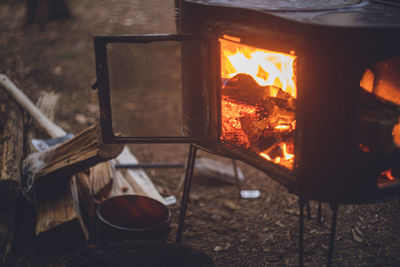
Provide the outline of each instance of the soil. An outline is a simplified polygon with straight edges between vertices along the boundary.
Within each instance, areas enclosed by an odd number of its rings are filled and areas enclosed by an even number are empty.
[[[68,132],[77,133],[96,122],[99,113],[97,92],[90,87],[96,80],[93,43],[93,36],[108,34],[175,33],[174,0],[100,0],[68,1],[74,18],[64,21],[53,21],[40,25],[24,26],[25,6],[24,1],[1,0],[0,5],[0,72],[4,73],[35,102],[41,91],[52,91],[60,95],[54,120]],[[297,238],[298,234],[298,198],[265,174],[242,163],[238,163],[245,176],[242,189],[259,189],[262,195],[256,199],[239,199],[236,185],[231,185],[198,175],[194,177],[183,239],[183,244],[202,251],[211,257],[217,266],[296,266],[298,262]],[[342,205],[339,210],[333,266],[400,266],[400,216],[398,199],[381,203],[360,205]],[[16,236],[12,253],[7,260],[8,266],[64,266],[72,255],[76,255],[82,248],[57,252],[37,250],[34,238],[34,212],[31,206],[19,205]],[[329,240],[331,213],[329,205],[323,203],[324,223],[318,224],[316,219],[305,219],[305,266],[320,266],[325,264]],[[132,152],[143,162],[185,162],[189,145],[131,145]],[[147,170],[147,172],[164,196],[174,195],[179,199],[181,194],[177,189],[183,170],[179,169]],[[116,94],[115,103],[125,104],[130,112],[120,113],[120,122],[131,122],[135,112],[141,112],[136,105],[128,105],[123,94]],[[172,216],[172,229],[168,241],[174,243],[180,204],[169,206]],[[231,164],[230,160],[199,151],[199,156],[208,157]],[[153,92],[154,101],[163,101],[162,90]],[[317,203],[311,202],[312,214],[316,215]]]

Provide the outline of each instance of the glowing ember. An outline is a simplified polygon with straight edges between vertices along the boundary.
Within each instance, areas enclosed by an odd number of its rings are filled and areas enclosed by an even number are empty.
[[[266,159],[289,169],[293,169],[294,161],[294,151],[293,138],[295,127],[295,100],[297,92],[296,86],[295,63],[296,58],[294,50],[288,54],[271,51],[241,44],[239,38],[224,35],[224,39],[220,39],[221,57],[221,79],[222,87],[221,92],[222,96],[221,103],[221,127],[222,132],[221,139],[235,145],[252,151]]]
[[[395,178],[392,174],[392,169],[390,169],[383,171],[381,174],[381,176],[383,176],[390,180],[391,181],[395,180]]]

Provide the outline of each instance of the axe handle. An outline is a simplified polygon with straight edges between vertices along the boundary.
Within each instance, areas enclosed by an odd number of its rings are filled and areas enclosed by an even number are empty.
[[[7,76],[3,74],[0,74],[0,84],[5,88],[8,93],[22,108],[28,112],[31,117],[35,120],[37,124],[47,132],[51,138],[54,138],[64,136],[67,134],[64,130],[49,119],[39,110],[21,90],[17,88],[17,86],[9,80]]]

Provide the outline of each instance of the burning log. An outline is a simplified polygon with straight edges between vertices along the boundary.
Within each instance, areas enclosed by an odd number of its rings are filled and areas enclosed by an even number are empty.
[[[362,146],[367,147],[370,152],[377,153],[392,154],[399,150],[400,146],[395,141],[399,133],[396,131],[399,124],[400,106],[378,97],[375,95],[362,90],[360,101],[360,113],[359,136],[359,141]]]
[[[222,94],[229,97],[230,99],[247,104],[252,105],[257,105],[263,98],[265,93],[266,87],[260,86],[254,79],[251,75],[245,74],[240,73],[228,80],[222,89]]]
[[[252,105],[256,105],[260,103],[265,97],[270,95],[273,90],[277,91],[279,88],[272,86],[262,86],[258,84],[252,76],[247,74],[239,73],[230,79],[226,82],[222,89],[222,94],[228,97],[232,100],[240,102],[245,104]]]
[[[23,155],[23,118],[18,106],[12,101],[1,91],[0,99],[4,100],[0,104],[0,116],[2,125],[0,151],[1,155],[0,164],[0,195],[2,199],[9,200],[15,200],[20,193],[21,179],[21,175],[20,166]]]
[[[80,133],[75,137],[63,143],[42,151],[30,154],[23,162],[23,172],[25,181],[23,189],[27,192],[31,189],[33,184],[37,182],[44,186],[50,180],[58,179],[55,177],[66,177],[89,168],[97,163],[108,160],[118,155],[122,149],[122,145],[107,145],[103,144],[98,127],[93,125]]]
[[[292,137],[294,128],[295,114],[295,99],[288,93],[279,88],[272,86],[260,86],[251,75],[243,74],[236,74],[233,78],[229,79],[223,87],[222,92],[226,98],[222,101],[233,101],[242,103],[245,105],[250,105],[254,107],[255,112],[236,114],[236,118],[228,118],[237,120],[240,124],[241,130],[236,127],[232,127],[226,132],[235,133],[232,137],[230,141],[258,153],[265,150],[278,143],[281,143]],[[246,134],[247,138],[237,138],[240,140],[232,140],[243,134],[239,132],[242,131]],[[248,141],[248,145],[242,141]],[[227,111],[222,113],[229,114]]]
[[[251,144],[250,149],[255,152],[263,151],[275,144],[284,142],[292,137],[294,128],[293,122],[295,121],[294,102],[289,97],[289,99],[274,97],[268,97],[256,106],[256,116],[244,116],[240,118],[240,121],[242,129],[246,134]]]

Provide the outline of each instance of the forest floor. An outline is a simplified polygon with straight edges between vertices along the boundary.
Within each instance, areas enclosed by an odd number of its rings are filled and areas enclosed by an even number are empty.
[[[93,41],[93,36],[108,34],[175,33],[174,0],[74,0],[68,1],[74,18],[66,21],[55,21],[42,25],[24,26],[25,6],[24,1],[0,1],[0,72],[5,73],[35,102],[41,91],[52,91],[61,96],[55,114],[55,121],[68,132],[77,133],[96,122],[99,113],[97,92],[90,87],[96,80]],[[241,188],[260,190],[261,196],[256,199],[239,199],[236,186],[226,184],[198,175],[194,177],[183,239],[183,244],[202,251],[211,257],[218,266],[296,266],[298,261],[298,198],[265,174],[243,163],[238,163],[246,176]],[[381,203],[360,205],[342,205],[339,210],[333,266],[400,266],[400,208],[397,199]],[[26,212],[19,209],[16,238],[13,251],[6,263],[10,266],[63,266],[71,256],[79,252],[79,248],[66,252],[36,251],[35,246],[33,225],[21,220]],[[318,224],[315,219],[305,220],[305,266],[320,266],[325,264],[330,232],[331,211],[328,204],[323,203],[324,223]],[[188,145],[131,145],[132,152],[143,162],[185,162],[188,151]],[[176,191],[183,169],[149,170],[148,174],[164,196],[174,195],[180,200],[180,193]],[[173,242],[176,231],[180,203],[169,206],[172,216],[172,230],[168,241]],[[229,160],[200,151],[200,156],[213,158],[231,164]],[[128,121],[132,119],[131,113],[123,113],[121,119]],[[312,213],[316,214],[317,203],[311,202]],[[124,103],[124,96],[120,95],[116,103]],[[141,111],[132,106],[132,113]]]

